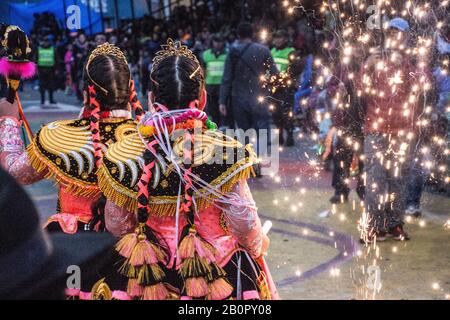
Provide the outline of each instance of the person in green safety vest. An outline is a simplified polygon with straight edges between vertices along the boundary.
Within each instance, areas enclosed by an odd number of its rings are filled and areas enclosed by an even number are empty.
[[[53,97],[53,92],[55,89],[55,80],[56,76],[57,56],[55,47],[51,45],[50,37],[46,36],[48,37],[43,38],[37,50],[37,62],[38,68],[39,86],[41,98],[41,106],[45,106],[45,94],[48,90],[49,96],[50,104],[56,104]]]
[[[277,67],[280,72],[284,72],[288,69],[290,61],[290,56],[295,50],[293,47],[289,46],[289,35],[286,30],[278,30],[273,37],[273,44],[274,46],[271,51],[274,60]]]
[[[293,134],[292,107],[293,94],[291,95],[290,90],[287,90],[288,84],[285,88],[280,88],[275,95],[277,96],[271,104],[272,117],[275,125],[279,131],[279,142],[281,146],[285,143],[284,134],[284,128],[287,132],[286,146],[293,146],[294,144]],[[273,37],[273,49],[271,50],[272,56],[277,67],[281,74],[281,78],[283,78],[283,74],[287,74],[292,61],[296,55],[294,48],[289,46],[289,33],[285,30],[278,30]]]
[[[202,60],[204,67],[206,70],[206,89],[209,95],[207,104],[206,111],[211,118],[213,122],[217,123],[220,126],[229,125],[233,122],[229,119],[225,119],[220,113],[219,106],[220,86],[221,86],[227,52],[224,39],[219,33],[212,36],[212,47],[202,53]]]

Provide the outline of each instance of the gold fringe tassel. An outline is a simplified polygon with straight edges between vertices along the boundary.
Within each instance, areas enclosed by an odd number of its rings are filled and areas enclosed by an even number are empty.
[[[130,190],[114,180],[106,167],[103,164],[98,171],[97,175],[99,188],[106,197],[117,205],[124,208],[130,212],[137,212],[137,192],[130,192]],[[159,217],[175,215],[176,209],[176,196],[174,197],[173,203],[152,203],[152,197],[150,197],[149,209],[150,215]],[[220,187],[220,192],[224,194],[229,193],[237,182],[244,179],[248,179],[255,176],[254,168],[250,166],[236,174]],[[212,201],[216,200],[218,196],[211,194],[204,198],[196,198],[195,200],[198,210],[203,210],[209,207]]]
[[[137,212],[137,192],[131,192],[125,187],[116,181],[114,179],[110,174],[106,166],[105,165],[101,165],[97,172],[97,176],[98,184],[99,188],[108,200],[110,200],[120,207],[124,208],[130,212]]]
[[[211,272],[211,268],[209,264],[207,259],[203,258],[200,257],[196,254],[194,258],[188,258],[184,260],[180,268],[180,274],[181,274],[183,278],[188,278],[195,277],[199,276],[196,274],[199,272],[206,274],[207,274]]]
[[[43,174],[45,179],[50,179],[55,180],[56,183],[64,185],[67,189],[65,191],[71,194],[76,196],[89,197],[93,197],[98,196],[100,192],[98,186],[87,185],[82,182],[69,177],[65,175],[50,161],[45,158],[36,148],[33,143],[28,146],[26,151],[29,158],[30,164],[36,172]]]

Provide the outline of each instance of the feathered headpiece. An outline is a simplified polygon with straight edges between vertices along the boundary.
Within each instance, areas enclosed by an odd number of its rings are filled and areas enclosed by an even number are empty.
[[[2,45],[7,56],[2,58],[0,61],[0,73],[7,78],[26,79],[33,77],[36,71],[36,67],[34,63],[28,60],[29,55],[31,52],[30,44],[28,38],[23,30],[16,26],[7,26],[3,36]]]

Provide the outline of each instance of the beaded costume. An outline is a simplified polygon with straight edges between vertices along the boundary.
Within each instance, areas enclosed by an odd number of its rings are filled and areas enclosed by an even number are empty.
[[[107,43],[98,47],[91,53],[86,68],[86,73],[89,78],[89,108],[84,106],[79,119],[55,121],[42,127],[33,138],[31,144],[25,149],[20,136],[20,122],[12,117],[0,117],[0,160],[3,167],[22,184],[31,184],[45,178],[50,178],[56,181],[58,190],[58,204],[57,213],[51,216],[45,225],[50,231],[62,231],[73,234],[86,226],[93,218],[91,206],[99,199],[100,195],[97,179],[97,171],[99,163],[99,153],[105,152],[109,146],[136,132],[136,122],[131,119],[131,106],[139,117],[143,112],[135,91],[133,82],[130,78],[130,100],[127,110],[120,110],[102,111],[96,97],[96,90],[104,90],[90,78],[88,70],[89,63],[99,55],[113,55],[120,58],[126,63],[125,55],[117,48]],[[113,205],[108,203],[108,208],[113,211],[118,209]]]
[[[203,111],[197,108],[198,104],[195,100],[187,108],[169,111],[163,106],[156,103],[157,112],[147,114],[141,119],[136,132],[110,146],[104,156],[98,174],[98,186],[109,201],[123,209],[118,215],[105,214],[107,229],[122,237],[116,245],[116,249],[122,263],[115,267],[116,276],[109,274],[95,285],[91,293],[73,293],[86,298],[101,298],[162,300],[168,299],[277,299],[278,295],[267,268],[261,258],[262,230],[256,207],[246,180],[252,176],[256,155],[250,146],[246,146],[220,132]],[[154,65],[171,55],[181,55],[196,59],[187,48],[169,40],[168,44],[155,58]],[[127,216],[137,217],[137,225],[127,231],[120,227],[120,220],[128,221]]]

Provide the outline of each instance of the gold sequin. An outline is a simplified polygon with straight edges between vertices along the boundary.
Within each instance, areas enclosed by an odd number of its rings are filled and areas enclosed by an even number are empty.
[[[228,227],[226,219],[224,213],[222,212],[220,216],[219,222],[220,226],[222,229],[224,231],[228,233]]]
[[[57,165],[60,165],[62,161],[61,158],[56,158],[55,162],[56,162]]]
[[[112,292],[110,288],[106,282],[105,283],[105,278],[104,278],[95,283],[91,290],[91,296],[92,300],[112,300]]]
[[[111,170],[112,175],[113,174],[116,174],[117,172],[117,167],[113,167]]]
[[[112,128],[109,124],[108,126],[105,127],[105,131],[107,132],[111,132]]]
[[[84,172],[83,172],[81,176],[83,179],[87,179],[89,177],[88,173]]]
[[[163,180],[161,183],[161,187],[163,188],[167,188],[169,184],[167,180]]]
[[[126,137],[132,134],[136,133],[136,124],[134,123],[125,123],[120,125],[115,129],[114,133],[117,141],[121,141],[122,140]]]

